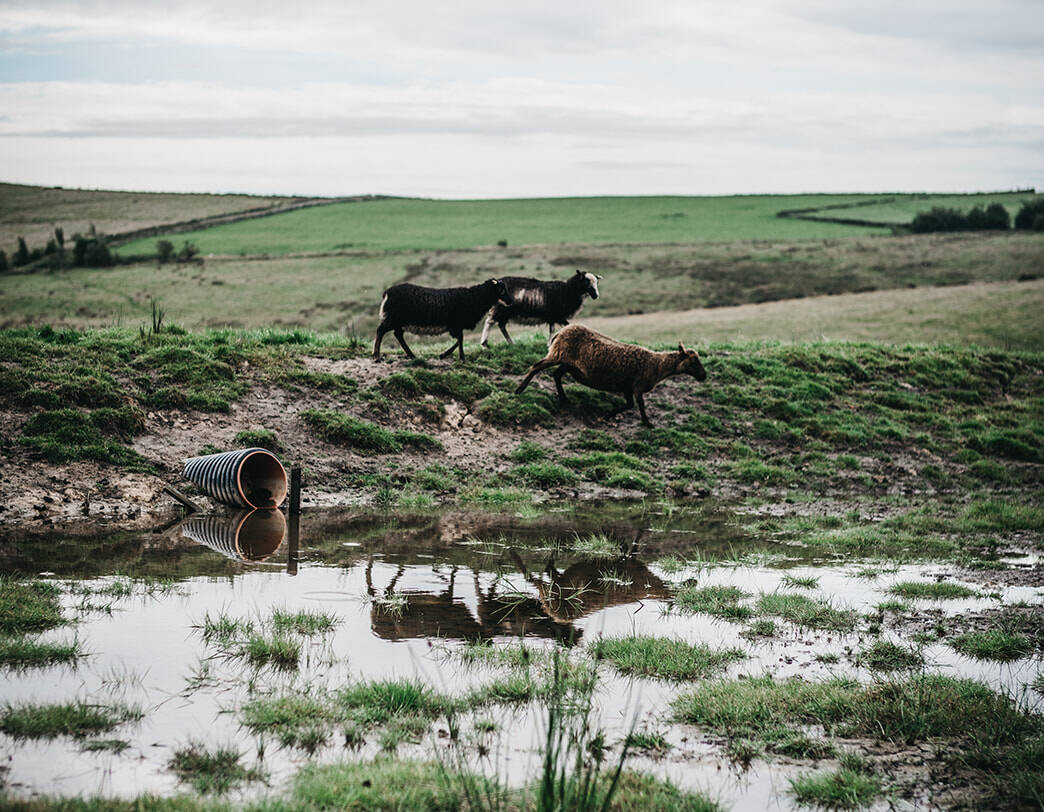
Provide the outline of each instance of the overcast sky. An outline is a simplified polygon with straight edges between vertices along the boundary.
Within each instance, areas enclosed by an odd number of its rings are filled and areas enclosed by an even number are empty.
[[[0,0],[0,181],[110,189],[336,195],[376,193],[454,198],[629,194],[710,194],[870,191],[979,191],[1044,186],[1044,0],[873,0],[747,0],[743,3],[627,1],[418,2],[257,2],[72,2]]]

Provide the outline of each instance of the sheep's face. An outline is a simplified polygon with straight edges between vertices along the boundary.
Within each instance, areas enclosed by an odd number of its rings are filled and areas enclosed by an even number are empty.
[[[690,349],[686,349],[679,343],[679,357],[676,370],[677,374],[689,374],[700,381],[706,380],[706,372],[704,368],[697,352]]]
[[[599,294],[598,289],[598,282],[599,276],[588,272],[583,272],[579,269],[575,272],[582,277],[586,284],[581,295],[588,295],[592,300],[597,299]]]
[[[504,282],[497,279],[490,279],[484,284],[490,289],[496,291],[497,301],[503,306],[508,307],[513,304],[513,299]]]

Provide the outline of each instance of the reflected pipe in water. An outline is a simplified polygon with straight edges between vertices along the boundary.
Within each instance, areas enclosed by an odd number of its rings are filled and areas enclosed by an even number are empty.
[[[280,547],[286,534],[286,520],[281,511],[271,509],[240,511],[231,515],[212,515],[193,517],[185,521],[181,528],[182,535],[236,560],[249,561],[260,561],[268,558]]]

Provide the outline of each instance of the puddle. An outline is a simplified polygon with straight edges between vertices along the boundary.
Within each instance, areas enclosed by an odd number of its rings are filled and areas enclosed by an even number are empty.
[[[847,674],[866,681],[873,675],[856,664],[855,653],[877,639],[905,641],[886,626],[880,636],[866,634],[798,629],[776,618],[777,635],[767,640],[746,640],[743,624],[669,610],[670,595],[681,583],[739,586],[753,597],[780,591],[828,600],[834,607],[872,614],[896,582],[933,580],[946,569],[938,565],[889,566],[870,578],[856,562],[818,561],[796,547],[746,536],[727,514],[699,504],[665,511],[640,506],[606,507],[595,516],[589,505],[538,516],[456,510],[425,513],[310,512],[291,523],[272,510],[193,518],[158,533],[126,533],[90,541],[54,539],[6,544],[0,554],[0,573],[17,576],[45,574],[64,585],[65,614],[82,622],[47,633],[48,640],[79,639],[86,656],[75,665],[4,673],[2,699],[7,703],[118,700],[141,707],[144,719],[107,734],[130,744],[121,754],[84,752],[70,739],[24,743],[0,735],[7,790],[16,795],[121,796],[176,793],[180,788],[166,765],[175,750],[194,742],[235,746],[266,769],[276,790],[305,763],[346,757],[338,736],[313,756],[260,739],[241,726],[236,709],[251,699],[288,688],[313,692],[361,679],[415,677],[446,693],[460,693],[501,673],[491,666],[466,666],[452,652],[476,638],[507,644],[523,636],[532,648],[561,646],[582,651],[601,635],[646,634],[744,650],[746,656],[725,673],[818,679]],[[673,747],[663,758],[634,757],[632,765],[704,792],[730,809],[791,809],[788,779],[811,770],[813,765],[759,760],[747,771],[736,770],[701,730],[668,722],[669,703],[685,687],[654,680],[624,678],[603,667],[597,696],[598,713],[615,742],[633,726],[662,732]],[[252,666],[215,648],[201,630],[207,618],[229,617],[263,623],[280,609],[322,611],[339,620],[333,632],[304,639],[296,670]],[[980,680],[1038,710],[1043,699],[1028,687],[1042,669],[1039,657],[1003,664],[972,661],[939,642],[922,647],[929,671]],[[542,721],[535,707],[494,707],[480,713],[498,724],[490,742],[499,771],[515,783],[526,779],[535,768]],[[1019,600],[1037,606],[1044,601],[1040,588],[981,589],[975,597],[941,602],[907,601],[945,616],[990,610]],[[398,749],[402,756],[430,757],[436,737]],[[375,737],[353,757],[365,758],[377,751]]]

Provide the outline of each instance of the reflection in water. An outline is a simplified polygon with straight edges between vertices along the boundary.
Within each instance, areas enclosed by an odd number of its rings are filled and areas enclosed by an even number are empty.
[[[273,509],[258,509],[251,511],[240,511],[232,514],[191,517],[181,526],[181,534],[196,542],[209,547],[235,560],[250,561],[261,561],[267,559],[280,547],[286,533],[286,520],[281,511]]]
[[[431,637],[477,640],[501,636],[529,635],[555,639],[570,646],[579,640],[582,632],[573,622],[586,615],[611,606],[634,603],[648,598],[665,599],[670,595],[667,586],[640,561],[631,556],[579,560],[559,572],[552,556],[540,574],[533,576],[517,553],[511,550],[510,555],[528,583],[536,588],[537,596],[521,592],[499,576],[483,587],[479,570],[452,565],[448,576],[440,575],[444,587],[438,591],[405,589],[396,591],[399,581],[408,570],[401,562],[390,582],[379,592],[373,582],[373,557],[368,561],[366,569],[367,590],[371,598],[396,596],[396,601],[373,601],[371,611],[371,627],[378,637],[390,640]],[[470,590],[477,606],[474,614],[465,602],[467,588],[459,589],[458,575],[462,570],[470,573]]]

